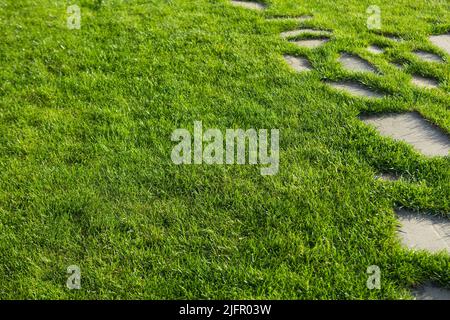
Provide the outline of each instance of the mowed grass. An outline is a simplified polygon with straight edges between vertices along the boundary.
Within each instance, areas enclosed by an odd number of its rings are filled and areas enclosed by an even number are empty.
[[[425,158],[407,145],[383,137],[357,119],[364,113],[417,111],[450,134],[450,57],[428,43],[427,36],[450,31],[450,17],[447,1],[377,0],[382,12],[382,33],[401,35],[406,41],[397,44],[366,28],[367,8],[373,1],[291,0],[265,1],[270,7],[263,13],[234,7],[224,0],[181,0],[77,1],[82,13],[81,30],[69,30],[66,26],[68,1],[0,0],[0,222],[0,298],[5,299],[262,299],[410,299],[410,287],[429,281],[450,288],[450,256],[445,253],[412,252],[402,247],[396,235],[397,223],[393,209],[398,205],[426,213],[450,215],[450,158]],[[202,121],[204,128],[280,129],[280,170],[276,176],[261,176],[258,165],[173,165],[170,156],[173,145],[170,134],[177,128],[193,128],[194,121]],[[301,25],[333,30],[332,41],[314,51],[299,48],[280,38],[279,33],[299,26],[295,21],[268,21],[268,17],[305,15],[314,14],[314,19]],[[355,98],[328,88],[323,80],[348,80],[357,80],[388,95],[380,101]],[[359,53],[382,70],[379,75],[347,73],[336,61],[341,51]],[[310,59],[315,70],[305,74],[294,73],[283,61],[282,54],[303,55]],[[433,76],[441,82],[439,90],[416,89],[409,82],[412,73]],[[413,49],[431,50],[444,56],[445,65],[423,63],[410,54]],[[78,265],[81,269],[81,290],[66,289],[67,266]],[[368,290],[366,269],[372,264],[381,267],[381,290]],[[383,182],[373,178],[379,172],[395,173],[404,177],[398,182]],[[372,42],[387,47],[384,56],[374,56],[364,50]],[[388,61],[400,61],[407,66],[403,72],[390,65]]]

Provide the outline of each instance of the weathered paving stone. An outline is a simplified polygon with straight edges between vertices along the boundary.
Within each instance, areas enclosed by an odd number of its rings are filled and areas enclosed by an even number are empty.
[[[367,48],[368,51],[374,54],[380,54],[384,53],[384,50],[381,48],[375,45],[372,45]]]
[[[434,253],[442,251],[450,252],[450,220],[443,217],[433,216],[415,213],[405,209],[397,209],[396,211],[400,224],[399,234],[403,244],[409,248],[415,250],[425,250]]]
[[[280,33],[281,37],[286,38],[293,37],[305,34],[320,35],[331,35],[331,32],[326,30],[321,30],[306,28],[302,28],[304,29],[289,30],[291,31],[282,32],[281,35]]]
[[[380,173],[376,175],[375,178],[380,180],[394,182],[392,181],[397,181],[401,178],[400,177],[394,174],[390,173]]]
[[[450,290],[448,289],[442,288],[433,284],[429,283],[427,283],[413,290],[412,293],[416,300],[450,300]]]
[[[347,82],[327,82],[327,84],[336,89],[342,91],[344,91],[352,95],[358,96],[359,97],[376,98],[380,98],[384,97],[384,95],[378,92],[374,91],[369,88],[366,87],[361,84],[355,82],[351,82],[345,81]]]
[[[344,53],[340,56],[339,61],[343,67],[345,69],[352,72],[372,72],[372,73],[376,72],[376,70],[370,63],[363,59],[357,56],[346,53]]]
[[[249,9],[256,10],[264,10],[266,6],[263,4],[257,2],[245,1],[232,0],[231,3],[236,6],[238,6]]]
[[[330,40],[327,38],[320,38],[316,39],[307,39],[292,41],[290,41],[300,47],[308,48],[312,49],[317,48],[328,42]]]
[[[288,55],[284,55],[285,60],[292,68],[298,72],[303,72],[308,71],[312,69],[312,67],[310,63],[306,58],[293,56]]]
[[[413,112],[406,112],[408,113],[361,116],[360,119],[366,123],[373,126],[379,131],[381,135],[390,137],[396,140],[403,141],[413,146],[418,151],[427,156],[446,156],[450,151],[450,138],[437,127],[420,116],[420,114]]]
[[[439,56],[433,53],[420,50],[418,50],[413,52],[414,55],[421,60],[427,62],[436,62],[441,63],[445,61]]]
[[[385,36],[385,37],[392,41],[399,43],[403,41],[403,39],[401,37],[392,35],[389,35]]]
[[[439,83],[437,80],[430,78],[423,77],[418,75],[413,75],[411,80],[412,84],[413,84],[418,87],[430,89],[434,88],[438,88],[439,84]]]
[[[298,22],[302,22],[310,20],[314,17],[310,15],[303,15],[305,16],[293,17],[273,17],[267,19],[270,21],[274,21],[291,20]]]
[[[432,43],[436,46],[440,48],[448,54],[450,55],[450,34],[443,34],[445,35],[440,35],[430,36],[429,38]]]

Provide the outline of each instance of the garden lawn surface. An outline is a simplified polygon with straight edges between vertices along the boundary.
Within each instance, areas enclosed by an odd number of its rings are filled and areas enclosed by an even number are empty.
[[[366,28],[367,9],[374,1],[352,0],[267,0],[264,12],[232,6],[228,0],[158,0],[100,1],[0,0],[0,299],[412,299],[411,288],[430,281],[444,288],[450,288],[450,256],[444,252],[434,254],[403,248],[396,233],[398,223],[393,209],[397,207],[448,217],[450,212],[450,157],[427,158],[408,145],[382,136],[357,118],[364,114],[415,111],[450,134],[450,57],[429,43],[428,36],[447,33],[450,29],[449,3],[437,0],[378,0],[382,16],[382,29],[377,33]],[[259,165],[175,165],[171,160],[171,133],[178,128],[193,130],[194,121],[202,121],[204,128],[280,129],[280,169],[278,175],[262,176]],[[314,50],[300,48],[282,38],[279,33],[301,26],[333,31],[329,42]],[[358,81],[387,95],[382,99],[356,98],[328,87],[327,81]],[[377,67],[378,73],[350,73],[337,62],[342,51],[361,55]],[[284,62],[283,55],[304,56],[311,62],[312,71],[297,73]],[[68,4],[78,4],[81,9],[81,30],[69,30],[66,25]],[[411,85],[412,73],[437,78],[440,89],[425,90]],[[373,264],[381,268],[381,290],[368,290],[366,269]],[[416,49],[431,51],[444,57],[444,64],[424,63],[410,52]],[[81,268],[81,290],[69,290],[66,286],[70,264]],[[381,172],[399,175],[403,179],[393,182],[374,179]],[[304,22],[268,18],[313,15],[313,19]],[[372,44],[385,47],[385,53],[375,56],[365,49]],[[398,35],[405,40],[397,43],[382,35]],[[389,63],[401,61],[403,71]]]

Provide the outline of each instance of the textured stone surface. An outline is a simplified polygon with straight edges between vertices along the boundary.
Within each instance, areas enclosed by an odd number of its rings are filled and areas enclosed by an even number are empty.
[[[290,41],[300,47],[303,47],[313,49],[321,46],[330,40],[326,38],[321,38],[319,39],[307,39],[292,41]]]
[[[265,5],[257,2],[246,1],[242,1],[232,0],[231,2],[233,5],[243,7],[248,9],[257,10],[263,10],[265,9]]]
[[[287,63],[295,70],[299,72],[303,72],[311,70],[312,68],[310,63],[306,58],[293,56],[288,55],[284,55],[284,58]]]
[[[420,50],[418,50],[413,52],[414,55],[421,60],[427,62],[435,62],[442,63],[443,61],[443,59],[439,56],[433,53]]]
[[[384,53],[384,50],[381,48],[375,45],[372,45],[367,48],[368,51],[374,54],[380,54]]]
[[[396,211],[400,224],[399,234],[403,244],[411,249],[418,250],[426,250],[434,253],[442,251],[450,252],[450,220],[447,218],[416,213],[403,209],[397,209]]]
[[[443,34],[445,35],[440,35],[430,36],[430,41],[436,46],[440,48],[448,54],[450,55],[450,34]]]
[[[370,63],[363,59],[357,56],[346,53],[344,53],[339,57],[339,62],[342,64],[343,68],[349,71],[356,72],[372,72],[372,73],[376,72],[376,70]]]
[[[396,181],[400,179],[397,175],[390,173],[380,173],[375,176],[376,179],[387,181]]]
[[[410,82],[416,86],[423,88],[427,88],[431,89],[432,88],[436,88],[439,86],[439,82],[437,80],[416,75],[413,75],[412,77],[412,81]]]
[[[450,300],[450,290],[448,289],[442,288],[433,284],[429,283],[428,283],[413,290],[412,293],[414,296],[416,300]]]
[[[305,16],[293,17],[272,17],[268,18],[268,20],[273,21],[292,20],[299,22],[303,22],[309,20],[310,20],[314,17],[310,15],[303,15]]]
[[[374,98],[382,98],[384,95],[378,92],[372,90],[358,83],[354,82],[327,82],[327,84],[334,88],[339,90],[344,91],[353,95],[361,97]]]
[[[313,29],[308,28],[304,28],[300,29],[292,30],[280,33],[281,37],[286,38],[293,37],[305,34],[322,35],[330,35],[331,33],[330,31]]]
[[[446,156],[450,151],[450,138],[442,131],[440,129],[424,119],[418,113],[412,112],[397,114],[387,114],[364,116],[360,118],[366,123],[372,125],[379,131],[381,135],[390,137],[397,140],[403,141],[413,146],[416,150],[421,152],[427,156]]]

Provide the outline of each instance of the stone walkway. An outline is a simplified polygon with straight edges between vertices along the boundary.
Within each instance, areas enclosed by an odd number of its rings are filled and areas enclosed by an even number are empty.
[[[377,114],[359,117],[362,121],[373,127],[383,136],[389,137],[409,144],[417,151],[428,157],[449,156],[450,148],[450,137],[437,127],[426,120],[417,112],[407,112],[398,114]],[[425,250],[432,253],[441,252],[446,252],[450,254],[450,220],[446,218],[414,213],[405,209],[396,209],[396,213],[399,223],[399,236],[403,244],[412,250]],[[282,32],[279,36],[300,47],[313,50],[322,46],[331,40],[332,31],[308,28],[300,28]],[[382,98],[386,95],[355,81],[345,81],[339,82],[327,81],[326,84],[335,89],[357,97],[376,99]],[[355,73],[367,73],[378,74],[377,68],[368,61],[355,54],[344,52],[339,56],[339,62],[345,71]],[[411,291],[417,300],[438,299],[450,300],[450,290],[440,288],[432,284],[426,284]],[[314,70],[308,58],[289,55],[283,55],[285,62],[295,71],[301,73]],[[422,89],[434,89],[439,87],[439,80],[419,75],[412,75],[411,84]],[[445,63],[444,59],[438,54],[422,50],[416,50],[411,53],[423,63]],[[450,34],[429,36],[429,40],[436,47],[450,55]],[[244,1],[232,1],[232,4],[256,10],[263,10],[266,6],[260,3]],[[394,183],[401,178],[393,173],[380,173],[375,177],[390,183]],[[373,55],[383,55],[386,50],[376,45],[371,45],[365,49]],[[314,17],[308,15],[295,18],[289,17],[280,17],[270,18],[270,20],[278,20],[283,19],[290,20],[294,19],[299,22],[310,20]],[[403,38],[387,34],[386,38],[397,43],[403,42]],[[391,62],[399,71],[404,69],[402,64]],[[297,39],[305,35],[309,37],[302,39]]]

